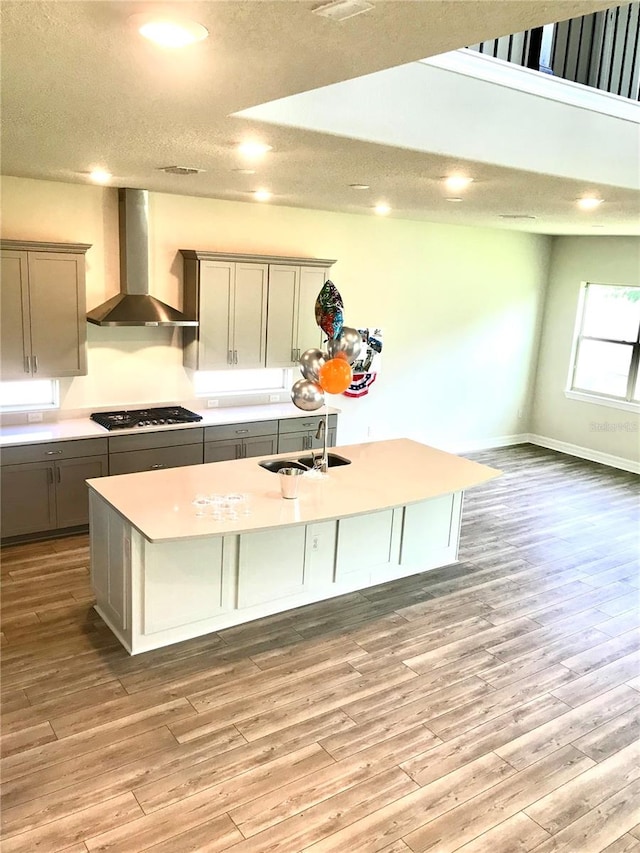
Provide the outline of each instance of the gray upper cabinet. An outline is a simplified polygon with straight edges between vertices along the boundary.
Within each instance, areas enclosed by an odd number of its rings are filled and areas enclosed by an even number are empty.
[[[184,365],[195,370],[245,369],[267,367],[289,367],[296,363],[303,350],[321,344],[321,334],[315,322],[315,301],[334,261],[255,255],[241,255],[190,250],[181,250],[184,260],[184,312],[198,319],[199,327],[183,329]]]
[[[267,337],[267,367],[290,367],[297,364],[301,353],[310,348],[321,346],[322,333],[315,321],[315,303],[319,292],[328,277],[328,268],[272,264],[269,269],[268,314]]]
[[[1,241],[1,289],[0,352],[4,380],[21,380],[31,378],[59,378],[86,374],[86,340],[85,253],[91,246],[84,244],[29,243],[18,241]]]

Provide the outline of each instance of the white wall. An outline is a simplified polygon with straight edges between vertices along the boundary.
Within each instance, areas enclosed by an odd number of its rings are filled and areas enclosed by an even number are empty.
[[[640,457],[640,416],[634,413],[566,398],[564,394],[567,382],[580,285],[587,281],[605,284],[640,285],[640,239],[635,237],[555,237],[553,243],[547,300],[544,316],[531,425],[531,431],[535,434],[599,453],[615,456],[634,461]]]
[[[331,276],[344,297],[346,325],[384,327],[383,371],[368,397],[356,400],[333,396],[330,401],[344,410],[338,439],[344,443],[372,438],[407,436],[455,449],[526,431],[539,327],[547,275],[550,239],[537,235],[315,211],[160,194],[150,194],[151,265],[154,295],[180,308],[181,276],[180,248],[338,258]],[[87,258],[87,304],[90,309],[118,291],[116,190],[109,188],[6,178],[2,180],[3,238],[91,242]],[[179,330],[99,328],[89,325],[89,376],[63,381],[63,410],[184,400],[194,396],[189,374],[182,366]]]

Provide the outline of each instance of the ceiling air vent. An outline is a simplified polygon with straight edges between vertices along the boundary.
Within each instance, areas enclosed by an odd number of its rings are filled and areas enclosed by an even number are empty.
[[[373,4],[362,0],[334,0],[334,2],[326,3],[313,9],[312,12],[320,16],[329,18],[336,21],[342,21],[368,11],[374,8]]]
[[[181,175],[191,175],[201,173],[206,170],[186,166],[172,165],[174,166],[161,167],[159,170],[164,172],[168,174]]]

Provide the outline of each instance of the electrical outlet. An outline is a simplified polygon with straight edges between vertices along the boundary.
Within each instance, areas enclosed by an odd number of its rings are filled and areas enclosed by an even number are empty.
[[[210,408],[215,408],[219,406],[219,401],[216,399],[211,399],[207,400],[207,407]]]
[[[43,414],[40,412],[31,412],[27,414],[27,419],[28,423],[39,423],[43,421]]]
[[[522,419],[523,415],[523,409],[521,408],[519,408],[517,412],[517,417],[519,420]]]
[[[276,403],[280,401],[280,397],[279,394],[270,394],[269,397],[269,402],[272,403]]]
[[[318,552],[319,548],[319,536],[314,536],[312,539],[312,549],[310,550]]]

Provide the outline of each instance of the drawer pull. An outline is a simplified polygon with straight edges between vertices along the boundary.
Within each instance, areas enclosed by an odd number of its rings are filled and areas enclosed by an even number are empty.
[[[62,455],[63,451],[61,450],[56,450],[54,451],[47,451],[46,450],[45,455],[49,456],[56,455]]]
[[[235,430],[235,433],[239,435],[242,434],[246,434],[250,431],[247,429],[242,429],[238,430]]]
[[[150,470],[159,469],[161,469],[165,467],[165,465],[161,463],[155,463],[157,464],[153,464],[150,466]]]

